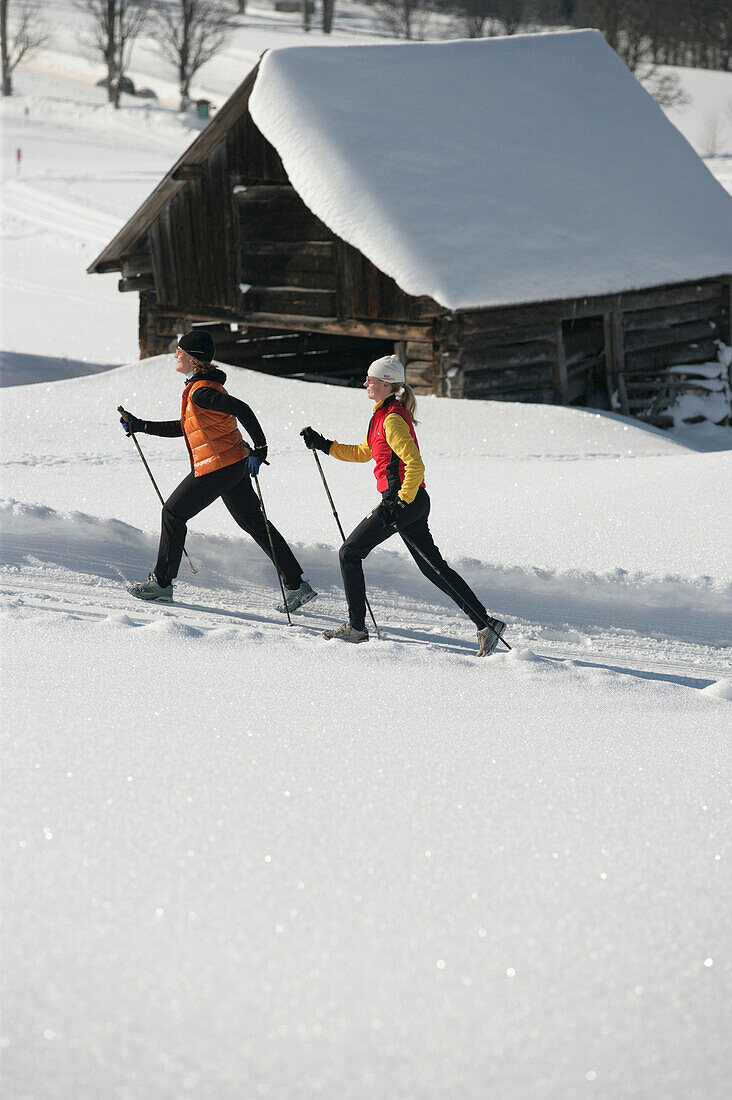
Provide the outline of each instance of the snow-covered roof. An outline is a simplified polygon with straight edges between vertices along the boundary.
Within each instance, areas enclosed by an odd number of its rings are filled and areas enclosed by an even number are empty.
[[[605,294],[730,273],[732,266],[732,201],[684,139],[597,31],[583,31],[442,43],[290,48],[270,51],[262,59],[249,106],[256,125],[277,150],[292,183],[312,212],[413,296],[427,295],[451,309]]]

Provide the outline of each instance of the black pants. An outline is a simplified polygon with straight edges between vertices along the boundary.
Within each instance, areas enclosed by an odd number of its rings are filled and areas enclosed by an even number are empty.
[[[342,546],[339,555],[351,626],[358,630],[365,630],[365,586],[362,562],[373,549],[398,531],[404,534],[427,557],[427,561],[405,541],[407,548],[422,573],[459,606],[479,629],[486,625],[488,617],[487,611],[467,583],[447,564],[434,542],[427,523],[430,507],[430,500],[425,488],[420,488],[413,502],[405,508],[397,526],[385,526],[378,512],[371,513],[353,531]]]
[[[165,502],[162,513],[162,527],[155,574],[160,585],[165,587],[177,576],[187,532],[187,522],[220,497],[237,524],[249,534],[271,560],[272,555],[261,507],[246,469],[246,459],[199,477],[191,472],[179,485]],[[271,523],[269,527],[279,568],[287,588],[299,588],[303,571],[285,540]]]

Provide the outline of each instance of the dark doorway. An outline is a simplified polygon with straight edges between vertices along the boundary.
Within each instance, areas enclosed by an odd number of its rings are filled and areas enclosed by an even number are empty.
[[[228,332],[228,326],[220,326],[218,331],[208,324],[216,340],[217,358],[222,362],[276,376],[297,378],[304,381],[326,383],[343,386],[361,386],[369,364],[376,358],[394,352],[393,341],[362,338],[325,333],[307,333],[249,328],[245,331]]]
[[[605,348],[605,329],[603,315],[562,321],[562,337],[567,378],[567,404],[604,409],[610,408],[607,380]]]

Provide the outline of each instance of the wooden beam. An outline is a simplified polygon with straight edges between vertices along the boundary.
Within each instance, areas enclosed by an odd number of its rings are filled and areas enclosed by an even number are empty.
[[[683,324],[653,329],[629,331],[626,326],[625,331],[625,347],[628,354],[641,350],[674,346],[685,343],[695,343],[718,336],[719,327],[707,319],[703,319]]]
[[[286,201],[290,200],[303,206],[303,200],[291,184],[257,184],[252,186],[238,185],[233,189],[233,197],[236,204],[242,206],[257,203],[265,203]]]
[[[147,252],[127,257],[122,261],[120,270],[123,276],[150,275],[153,271],[152,256],[150,252]]]
[[[338,334],[369,338],[389,340],[428,340],[431,336],[431,324],[422,325],[385,321],[362,321],[354,319],[331,320],[318,317],[285,315],[261,312],[252,312],[239,319],[244,324],[268,328],[279,328],[294,331],[332,332]]]
[[[172,170],[171,178],[176,181],[182,181],[195,180],[203,178],[205,174],[205,164],[198,164],[189,163],[179,165]]]
[[[567,370],[561,320],[558,320],[555,325],[556,358],[554,366],[555,372],[555,388],[559,403],[563,405],[569,404],[569,394]]]
[[[118,281],[118,290],[121,292],[138,292],[146,290],[155,290],[155,283],[151,274],[149,275],[141,275],[130,277],[124,277]]]

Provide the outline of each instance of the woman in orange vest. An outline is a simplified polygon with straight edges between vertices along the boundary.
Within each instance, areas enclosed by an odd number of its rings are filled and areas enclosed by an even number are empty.
[[[251,484],[267,454],[266,438],[254,413],[248,405],[228,394],[224,387],[226,375],[212,364],[216,346],[209,332],[195,329],[181,337],[176,352],[176,371],[185,375],[180,420],[158,422],[141,420],[127,411],[122,411],[121,422],[127,434],[131,432],[170,437],[184,437],[191,462],[191,471],[165,502],[162,514],[162,526],[157,563],[146,581],[130,585],[127,590],[138,599],[172,602],[174,580],[178,573],[187,531],[187,522],[220,497],[238,525],[247,532],[271,559],[272,554],[262,509]],[[292,612],[317,595],[302,575],[302,570],[286,541],[273,525],[268,526],[285,589],[287,609]],[[238,429],[237,419],[254,442],[253,451],[247,447]],[[285,604],[279,604],[276,610],[285,613]]]
[[[397,532],[403,535],[408,550],[423,574],[459,605],[477,627],[479,645],[478,656],[486,656],[493,652],[505,628],[505,623],[491,616],[467,583],[447,564],[434,542],[427,523],[430,507],[430,499],[425,488],[423,464],[415,430],[416,399],[412,390],[405,382],[405,368],[395,354],[381,358],[370,364],[364,386],[375,406],[364,443],[348,446],[326,438],[309,426],[301,432],[307,447],[321,451],[343,461],[364,462],[374,459],[377,487],[382,497],[380,505],[356,527],[341,547],[339,555],[350,619],[336,630],[324,632],[324,638],[356,643],[370,640],[365,623],[366,599],[362,562],[371,550]]]

